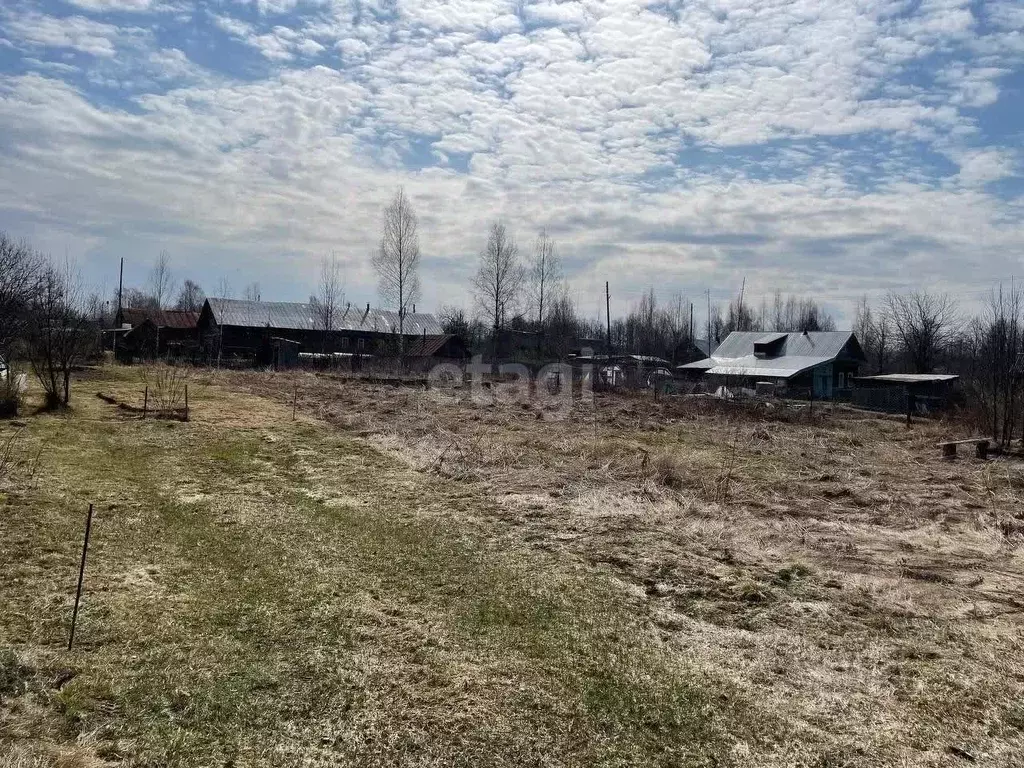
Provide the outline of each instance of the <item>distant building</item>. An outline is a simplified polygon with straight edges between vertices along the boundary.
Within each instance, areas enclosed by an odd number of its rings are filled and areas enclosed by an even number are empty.
[[[711,386],[737,387],[756,391],[758,382],[771,382],[776,392],[797,396],[811,396],[825,399],[850,397],[860,365],[867,360],[855,334],[849,331],[795,332],[788,333],[732,332],[707,358],[677,367],[676,372],[683,377],[703,380]]]
[[[138,359],[148,359],[168,357],[179,358],[194,356],[198,349],[198,327],[199,313],[189,311],[129,308],[122,308],[115,317],[116,327],[114,331],[118,337],[116,348],[118,359],[128,362]]]
[[[347,359],[379,355],[397,355],[399,349],[398,336],[399,317],[397,312],[347,305],[339,309],[330,331],[324,331],[312,305],[304,303],[268,302],[213,298],[206,300],[199,318],[199,338],[204,354],[210,359],[237,359],[272,365],[270,348],[281,350],[281,340],[293,342],[301,355],[329,355]],[[453,349],[452,337],[446,335],[435,315],[424,313],[406,313],[403,333],[407,354],[419,355],[426,349],[434,349],[438,353]],[[279,353],[274,359],[281,360]]]

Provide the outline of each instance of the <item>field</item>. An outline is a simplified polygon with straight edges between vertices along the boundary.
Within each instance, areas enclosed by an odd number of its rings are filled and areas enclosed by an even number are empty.
[[[902,422],[843,409],[753,408],[700,399],[602,394],[578,399],[568,413],[497,385],[476,403],[409,386],[378,385],[309,374],[196,372],[190,380],[191,422],[152,419],[99,398],[141,405],[142,371],[110,366],[84,372],[74,383],[72,413],[0,422],[0,522],[0,766],[316,765],[1015,766],[1024,764],[1024,666],[1021,637],[1024,571],[1024,463],[1013,459],[942,461],[934,442],[958,432],[951,424]],[[75,647],[65,650],[87,504],[97,510]]]

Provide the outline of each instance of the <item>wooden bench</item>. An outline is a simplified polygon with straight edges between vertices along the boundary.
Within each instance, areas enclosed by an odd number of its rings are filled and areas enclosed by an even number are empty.
[[[942,450],[943,457],[949,459],[954,459],[957,454],[957,446],[963,444],[974,444],[976,449],[976,456],[980,459],[987,459],[988,455],[988,451],[992,440],[988,438],[971,438],[959,440],[944,441],[937,444]]]

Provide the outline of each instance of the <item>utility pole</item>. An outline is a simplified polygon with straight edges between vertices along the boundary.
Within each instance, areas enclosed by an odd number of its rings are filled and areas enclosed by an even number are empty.
[[[606,280],[606,312],[607,334],[606,339],[607,355],[611,356],[611,339],[610,316],[610,301],[609,282]]]
[[[690,302],[690,311],[689,334],[689,342],[692,347],[696,346],[694,336],[693,334],[694,330],[694,307],[693,302]]]
[[[117,315],[120,317],[122,309],[123,274],[124,259],[123,256],[120,260],[119,287],[118,292],[118,298]]]
[[[706,290],[707,300],[707,340],[709,351],[712,347],[711,332],[711,312],[710,293],[710,289]]]

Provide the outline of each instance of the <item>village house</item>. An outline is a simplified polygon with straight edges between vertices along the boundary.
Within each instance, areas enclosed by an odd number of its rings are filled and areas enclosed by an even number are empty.
[[[198,329],[199,313],[190,311],[152,309],[144,308],[121,308],[115,318],[116,327],[112,330],[117,338],[115,347],[118,359],[128,362],[138,359],[149,359],[167,357],[179,359],[193,357],[198,350]]]
[[[755,391],[759,385],[767,385],[778,394],[826,399],[850,397],[859,368],[867,359],[854,333],[848,331],[775,333],[755,332],[732,332],[707,358],[677,367],[676,372],[684,378],[699,379],[708,387],[722,386],[728,389],[740,388]]]

